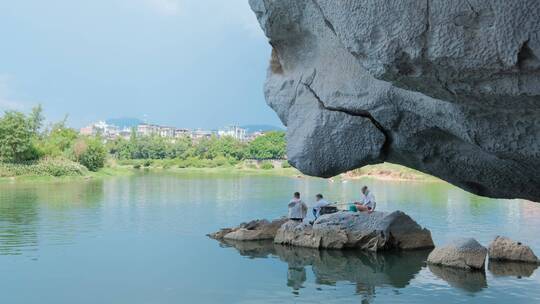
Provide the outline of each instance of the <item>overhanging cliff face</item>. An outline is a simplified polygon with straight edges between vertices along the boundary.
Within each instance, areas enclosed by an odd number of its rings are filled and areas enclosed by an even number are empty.
[[[408,166],[439,177],[465,189],[484,196],[540,200],[540,1],[454,0],[391,1],[301,0],[250,0],[250,4],[273,48],[265,91],[267,101],[288,128],[288,156],[291,163],[306,174],[327,177],[366,165],[387,161]]]

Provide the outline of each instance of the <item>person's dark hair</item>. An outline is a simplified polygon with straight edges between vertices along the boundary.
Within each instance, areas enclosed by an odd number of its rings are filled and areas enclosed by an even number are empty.
[[[295,192],[294,195],[295,198],[300,198],[300,193],[299,192]]]
[[[323,197],[323,195],[321,194],[317,194],[316,197],[320,199],[324,198]]]

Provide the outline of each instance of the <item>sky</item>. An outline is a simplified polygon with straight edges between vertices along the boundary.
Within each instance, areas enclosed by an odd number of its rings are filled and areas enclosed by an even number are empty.
[[[140,118],[149,122],[188,128],[217,128],[232,124],[266,124],[281,126],[278,117],[264,102],[263,85],[271,49],[246,0],[100,0],[84,1],[62,0],[0,1],[0,110],[12,109],[27,112],[35,105],[41,104],[49,121],[59,120],[68,115],[68,125],[80,127],[101,119],[124,117]]]

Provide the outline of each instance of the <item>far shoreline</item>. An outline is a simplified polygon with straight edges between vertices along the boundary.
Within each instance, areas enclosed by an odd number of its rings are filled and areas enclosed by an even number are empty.
[[[45,183],[68,182],[103,179],[112,177],[131,176],[147,173],[204,174],[216,175],[281,176],[295,178],[315,178],[304,174],[292,167],[282,168],[277,167],[268,169],[249,167],[241,165],[239,166],[199,167],[190,167],[184,168],[156,166],[137,167],[126,165],[121,165],[113,162],[106,167],[94,172],[89,171],[83,175],[49,176],[51,175],[27,175],[0,177],[0,184],[29,183]],[[345,181],[367,179],[373,179],[383,181],[406,182],[443,182],[440,179],[402,166],[386,163],[368,166],[345,173],[326,179],[330,182],[337,181]]]

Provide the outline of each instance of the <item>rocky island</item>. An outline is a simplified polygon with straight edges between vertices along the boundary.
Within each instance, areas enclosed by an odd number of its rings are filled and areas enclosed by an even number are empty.
[[[242,224],[234,228],[225,228],[208,236],[218,240],[248,241],[265,240],[271,239],[277,244],[320,249],[360,249],[372,252],[390,250],[404,250],[426,248],[433,248],[434,246],[430,231],[422,227],[406,214],[400,211],[390,212],[356,213],[345,211],[320,216],[312,225],[308,223],[280,219],[272,221],[258,220]]]

